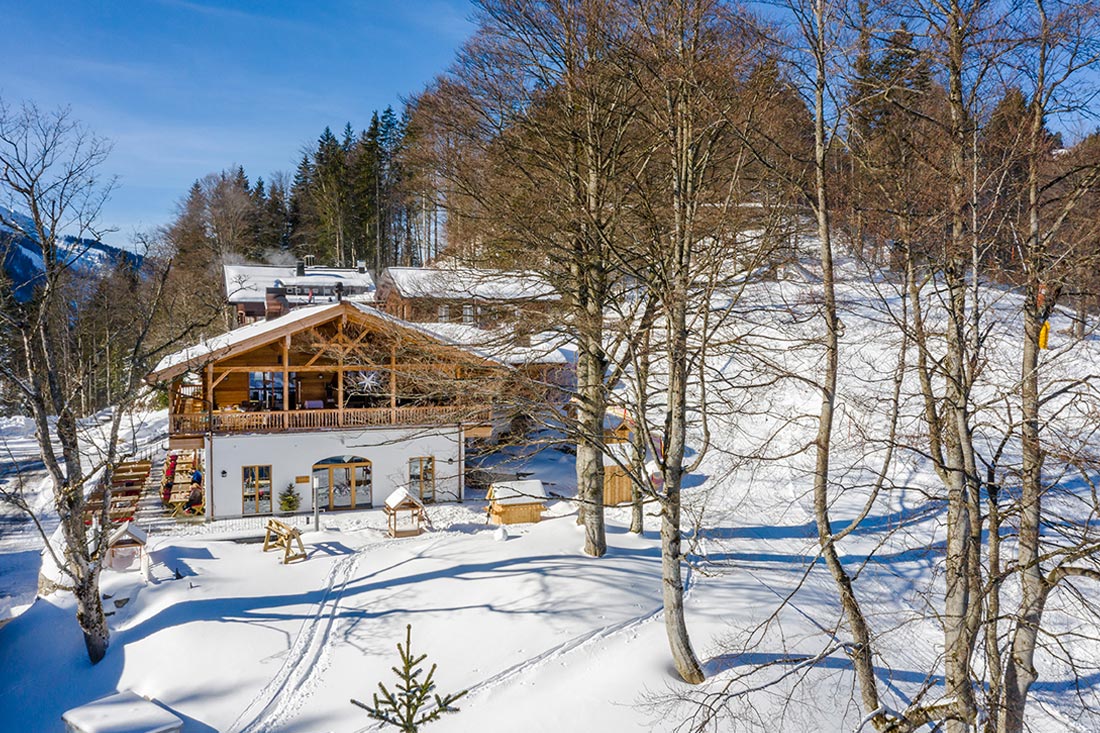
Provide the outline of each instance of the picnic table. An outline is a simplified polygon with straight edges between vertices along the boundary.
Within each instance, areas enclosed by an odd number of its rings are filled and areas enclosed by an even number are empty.
[[[178,488],[174,488],[169,496],[168,503],[172,517],[182,517],[186,515],[186,504],[190,496],[190,486],[177,485]],[[195,508],[200,511],[203,505],[205,496],[203,499]]]

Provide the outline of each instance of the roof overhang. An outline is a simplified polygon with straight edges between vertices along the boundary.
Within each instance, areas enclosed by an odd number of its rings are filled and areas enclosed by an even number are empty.
[[[345,300],[331,304],[296,309],[289,314],[269,321],[264,321],[244,326],[165,357],[144,379],[151,384],[172,380],[186,373],[279,341],[286,337],[340,318],[350,318],[355,321],[381,323],[387,328],[411,334],[420,339],[458,350],[474,359],[490,362],[497,366],[510,367],[507,363],[481,352],[380,311],[373,307]]]

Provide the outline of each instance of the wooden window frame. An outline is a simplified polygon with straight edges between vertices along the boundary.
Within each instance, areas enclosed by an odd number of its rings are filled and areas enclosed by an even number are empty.
[[[251,465],[242,467],[241,471],[242,481],[241,485],[242,507],[242,516],[265,516],[273,514],[274,508],[272,465]],[[267,473],[267,483],[269,507],[266,513],[260,511],[260,499],[261,493],[260,489],[263,481],[261,474],[264,469]],[[255,483],[254,491],[251,496],[256,511],[250,512],[246,511],[248,499],[245,491],[250,479],[248,474],[251,470]]]
[[[436,461],[434,456],[415,456],[409,458],[407,463],[410,487],[416,490],[415,495],[423,502],[435,503],[436,494]],[[430,480],[430,496],[425,496],[425,484]],[[430,479],[424,479],[425,467],[429,467]],[[416,467],[415,478],[414,477],[414,466]]]

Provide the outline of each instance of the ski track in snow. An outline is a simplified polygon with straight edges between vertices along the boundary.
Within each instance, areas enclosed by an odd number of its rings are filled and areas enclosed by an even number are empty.
[[[664,611],[660,605],[642,614],[634,616],[617,623],[604,626],[572,638],[506,669],[469,688],[468,697],[472,697],[488,691],[522,674],[532,672],[549,662],[642,625],[657,618]]]
[[[620,634],[637,628],[654,620],[663,614],[663,604],[659,604],[645,613],[630,617],[622,621],[604,626],[572,638],[506,669],[468,688],[467,698],[474,697],[490,690],[520,675],[532,672],[550,662]],[[696,585],[690,565],[685,572],[684,593],[685,602]]]
[[[318,683],[327,664],[332,648],[329,640],[336,623],[343,591],[357,569],[363,555],[361,551],[336,561],[330,571],[324,595],[319,604],[308,611],[309,617],[303,623],[294,642],[287,651],[284,663],[272,679],[255,697],[229,729],[238,733],[268,733],[294,716],[305,703]]]

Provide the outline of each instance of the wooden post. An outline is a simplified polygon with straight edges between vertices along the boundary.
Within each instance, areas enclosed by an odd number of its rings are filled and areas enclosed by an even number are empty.
[[[390,376],[390,392],[391,424],[396,424],[396,340],[391,345]]]
[[[344,393],[344,361],[345,353],[343,349],[338,349],[337,379],[338,420],[340,427],[344,427],[344,408],[345,404]],[[338,324],[338,330],[337,341],[343,334],[345,315]]]
[[[289,360],[290,334],[286,334],[284,338],[283,349],[283,384],[282,407],[284,415],[284,428],[287,426],[288,418],[286,414],[289,409]]]

